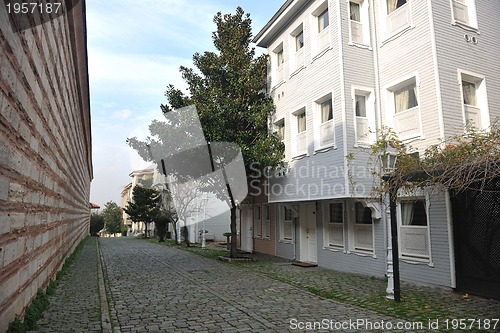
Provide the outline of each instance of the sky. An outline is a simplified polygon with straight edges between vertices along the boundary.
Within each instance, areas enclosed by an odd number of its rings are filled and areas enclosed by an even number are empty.
[[[91,187],[91,201],[103,207],[106,202],[111,201],[121,204],[121,191],[132,179],[128,176],[132,171],[146,168],[151,164],[143,161],[133,149],[127,146],[126,139],[132,137],[144,139],[148,136],[148,126],[153,119],[163,119],[159,106],[167,102],[164,93],[169,83],[180,89],[187,88],[179,73],[179,66],[193,67],[192,57],[195,52],[215,51],[212,41],[212,33],[216,28],[212,18],[217,12],[234,13],[237,6],[242,7],[245,12],[250,13],[252,21],[252,31],[255,36],[286,0],[142,0],[138,1],[122,0],[87,0],[87,35],[91,100],[93,167],[94,177]],[[257,54],[266,50],[257,48]]]

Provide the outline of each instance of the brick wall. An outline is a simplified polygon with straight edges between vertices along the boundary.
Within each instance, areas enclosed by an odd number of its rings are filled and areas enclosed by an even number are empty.
[[[17,32],[13,28],[14,17],[9,15],[4,4],[0,4],[0,267],[0,332],[4,332],[16,313],[21,313],[40,287],[44,288],[79,241],[89,233],[89,195],[92,176],[89,97],[85,24],[85,2],[81,0],[66,14],[42,25]]]

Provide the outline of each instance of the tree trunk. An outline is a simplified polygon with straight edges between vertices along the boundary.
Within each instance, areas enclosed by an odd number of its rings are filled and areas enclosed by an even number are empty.
[[[231,222],[230,224],[231,234],[231,238],[230,243],[231,241],[230,254],[230,258],[236,258],[237,256],[237,248],[236,229],[237,231],[236,222],[236,207],[232,207],[230,211]]]
[[[177,221],[175,222],[173,222],[174,234],[175,243],[177,246],[178,242],[178,238],[177,225]]]
[[[144,238],[148,238],[148,223],[144,223],[145,225],[145,231]]]

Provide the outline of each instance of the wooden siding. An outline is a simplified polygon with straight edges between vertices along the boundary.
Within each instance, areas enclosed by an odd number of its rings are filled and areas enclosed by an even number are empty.
[[[44,288],[81,239],[88,234],[90,209],[89,203],[90,183],[92,176],[90,134],[90,119],[84,10],[83,0],[73,8],[71,12],[45,24],[18,32],[13,32],[5,6],[0,6],[0,216],[0,331],[5,331],[9,322],[14,319],[15,314],[21,314],[40,288]]]

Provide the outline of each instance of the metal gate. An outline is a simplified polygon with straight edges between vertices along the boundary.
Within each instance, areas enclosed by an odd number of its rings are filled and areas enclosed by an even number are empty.
[[[481,189],[479,185],[453,196],[452,201],[455,245],[457,290],[490,298],[500,299],[500,178],[490,182]]]

